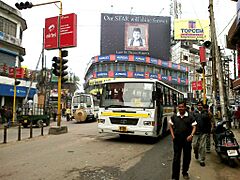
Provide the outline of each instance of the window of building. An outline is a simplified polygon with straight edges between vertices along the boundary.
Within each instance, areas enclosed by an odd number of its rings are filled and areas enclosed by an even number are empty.
[[[184,55],[183,56],[183,60],[188,61],[188,56]]]
[[[136,72],[144,72],[144,66],[140,65],[136,65]]]
[[[9,21],[9,20],[2,17],[0,17],[0,31],[1,31],[9,35],[16,37],[17,25],[18,24],[11,22],[13,21]]]

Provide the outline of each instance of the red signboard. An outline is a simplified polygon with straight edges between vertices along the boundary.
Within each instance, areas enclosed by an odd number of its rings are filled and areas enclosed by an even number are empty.
[[[61,16],[60,36],[60,46],[61,48],[70,47],[76,47],[77,45],[77,15],[73,13],[72,13],[70,14],[69,14]]]
[[[53,18],[49,18],[45,19],[45,25],[44,42],[44,48],[47,49],[54,49],[58,48],[58,17],[51,17]]]
[[[24,78],[24,72],[25,72],[24,68],[16,68],[16,78]],[[14,78],[14,67],[9,67],[9,77]]]
[[[202,47],[199,47],[199,53],[200,59],[200,63],[206,62],[206,50],[204,46],[200,46]]]
[[[76,47],[77,45],[77,15],[73,13],[69,14],[61,16],[60,21],[60,48],[72,47]],[[53,18],[49,18],[45,19],[45,32],[44,45],[45,49],[54,49],[59,48],[58,45],[58,17],[51,17]]]
[[[194,81],[192,83],[192,90],[203,90],[202,83],[202,81],[197,81],[198,82],[196,83],[196,81]],[[196,87],[196,84],[198,85]]]
[[[200,46],[202,47],[199,47],[199,51],[200,63],[206,62],[206,48],[204,46]]]
[[[237,59],[238,73],[238,78],[240,78],[240,46],[238,43],[237,46]]]

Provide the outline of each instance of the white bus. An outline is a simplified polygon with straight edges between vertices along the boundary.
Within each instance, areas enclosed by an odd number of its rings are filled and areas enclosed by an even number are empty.
[[[73,98],[72,96],[71,111],[71,118],[76,120],[77,122],[81,122],[89,120],[96,120],[97,116],[98,107],[94,104],[94,100],[93,95],[80,92],[75,92]]]
[[[134,135],[144,136],[157,137],[166,133],[169,129],[168,121],[173,114],[178,102],[184,99],[183,93],[172,87],[160,81],[152,79],[127,79],[122,80],[114,80],[103,83],[103,89],[102,94],[100,97],[100,104],[98,118],[98,133],[110,133]]]

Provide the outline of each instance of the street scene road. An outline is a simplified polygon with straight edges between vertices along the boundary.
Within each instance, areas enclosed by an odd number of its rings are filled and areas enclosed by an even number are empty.
[[[7,180],[11,179],[18,180],[35,180],[62,179],[71,180],[82,180],[114,179],[135,180],[150,179],[154,180],[161,179],[166,180],[171,178],[172,150],[172,145],[170,136],[164,137],[154,144],[150,138],[136,137],[127,137],[121,138],[117,135],[110,135],[98,134],[97,129],[96,122],[86,123],[76,123],[73,121],[68,122],[64,121],[61,123],[68,126],[68,133],[59,135],[47,135],[47,128],[45,128],[44,136],[38,136],[36,132],[32,139],[25,138],[21,141],[12,140],[5,144],[0,144],[0,180]],[[206,167],[201,167],[193,157],[190,169],[190,175],[191,179],[207,179],[211,180],[218,179],[226,179],[233,180],[238,179],[240,166],[233,168],[221,162],[212,148],[212,152],[207,156]],[[9,129],[9,133],[18,129],[13,127]],[[54,121],[51,125],[56,125]],[[36,130],[41,130],[38,128],[33,128]],[[23,131],[30,130],[28,128]]]

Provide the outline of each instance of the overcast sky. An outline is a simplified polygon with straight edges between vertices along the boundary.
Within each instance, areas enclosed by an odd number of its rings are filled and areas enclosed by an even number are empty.
[[[68,48],[69,53],[68,60],[69,60],[68,64],[73,72],[81,79],[81,83],[83,83],[84,74],[88,63],[92,57],[100,54],[100,25],[101,13],[123,13],[141,15],[169,16],[170,8],[170,0],[91,0],[62,0],[63,6],[63,14],[76,13],[77,15],[78,22],[77,30],[78,28],[77,47],[73,48]],[[25,60],[23,64],[24,65],[31,69],[35,69],[38,60],[42,49],[43,33],[45,18],[53,17],[59,15],[58,4],[50,4],[42,6],[36,7],[25,10],[21,10],[22,16],[26,20],[28,28],[23,32],[23,46],[26,50]],[[230,21],[236,13],[236,2],[232,2],[231,0],[214,0],[214,7],[217,32],[222,34],[219,37],[219,42],[221,46],[224,46],[224,35],[226,35],[232,23],[228,25]],[[182,0],[182,18],[201,19],[208,19],[209,17],[208,6],[209,0]],[[58,56],[58,50],[49,50],[45,52],[47,63],[47,67],[51,68],[51,60],[53,56]],[[15,7],[15,2],[24,2],[26,1],[12,0],[3,0],[3,2]],[[52,2],[48,0],[32,0],[33,5],[45,2]],[[223,30],[227,26],[224,32]]]

